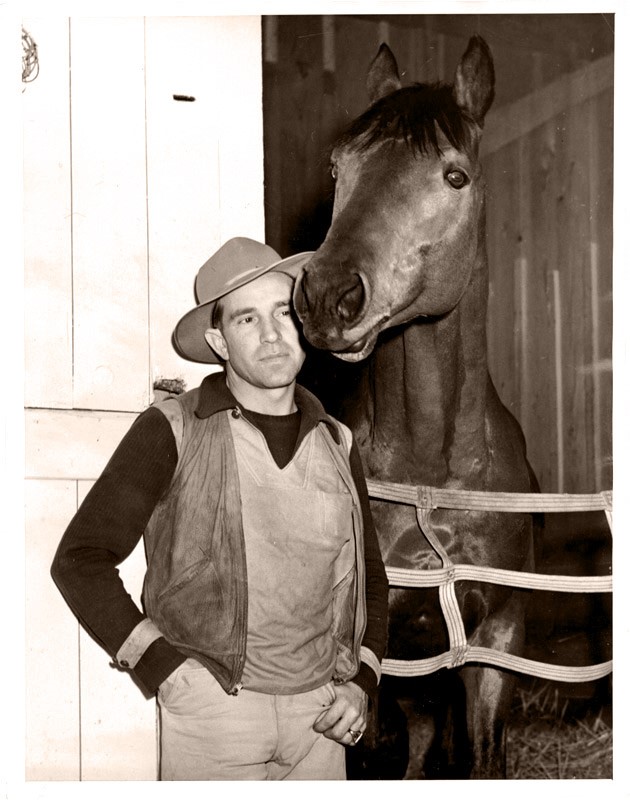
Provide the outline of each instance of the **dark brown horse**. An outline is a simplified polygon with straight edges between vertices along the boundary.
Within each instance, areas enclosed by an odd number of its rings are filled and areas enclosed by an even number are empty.
[[[331,229],[296,284],[295,305],[309,343],[356,364],[356,382],[338,412],[351,426],[363,456],[367,477],[377,481],[478,490],[529,492],[536,489],[519,426],[499,400],[487,368],[486,323],[488,269],[485,241],[485,189],[479,161],[479,144],[485,115],[493,100],[494,74],[491,54],[482,38],[472,37],[456,71],[454,85],[401,85],[395,60],[383,44],[368,73],[368,90],[372,104],[335,147],[331,158],[336,187]],[[515,676],[477,663],[438,673],[447,686],[439,692],[436,680],[384,679],[380,698],[378,724],[357,757],[362,777],[403,777],[407,765],[406,740],[400,711],[389,702],[394,691],[418,690],[417,701],[422,708],[434,703],[437,735],[423,766],[426,777],[501,777],[505,775],[505,727]],[[435,510],[431,517],[432,527],[452,561],[516,570],[533,568],[533,535],[530,515]],[[457,595],[470,644],[520,653],[524,642],[524,594],[511,588],[471,582],[458,582]],[[447,634],[435,589],[390,589],[389,658],[408,660],[436,655],[448,649]],[[373,512],[385,561],[390,566],[429,570],[442,564],[419,531],[414,507],[374,500]]]

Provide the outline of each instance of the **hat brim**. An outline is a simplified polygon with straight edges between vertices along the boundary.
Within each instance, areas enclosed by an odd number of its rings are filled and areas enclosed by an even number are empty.
[[[177,353],[185,359],[199,363],[217,364],[222,363],[205,339],[205,332],[209,329],[213,307],[217,300],[235,290],[272,271],[285,273],[293,279],[297,277],[305,263],[311,259],[315,251],[307,251],[293,255],[267,266],[246,273],[242,278],[235,280],[227,291],[223,291],[193,309],[182,317],[175,327],[172,337],[172,344]]]

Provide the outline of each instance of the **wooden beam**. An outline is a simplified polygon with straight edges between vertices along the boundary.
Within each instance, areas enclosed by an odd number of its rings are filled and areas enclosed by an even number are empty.
[[[614,67],[613,56],[609,55],[587,65],[508,105],[502,107],[496,112],[490,111],[486,124],[486,130],[481,145],[482,155],[487,155],[524,136],[536,128],[567,110],[577,102],[583,102],[612,87],[614,80]]]

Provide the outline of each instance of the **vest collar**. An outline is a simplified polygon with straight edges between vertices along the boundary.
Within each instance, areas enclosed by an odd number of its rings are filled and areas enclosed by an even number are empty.
[[[195,413],[198,418],[205,419],[219,412],[238,407],[242,408],[227,386],[225,378],[225,373],[221,371],[207,376],[203,379],[199,392],[199,397]],[[340,436],[338,428],[332,418],[327,415],[320,401],[310,392],[296,383],[295,394],[295,402],[302,415],[299,437],[299,441],[321,422],[327,424],[337,444],[340,444]]]

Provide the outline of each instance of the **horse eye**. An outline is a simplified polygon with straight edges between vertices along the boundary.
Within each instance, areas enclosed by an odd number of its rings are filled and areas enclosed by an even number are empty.
[[[449,183],[454,189],[460,189],[469,183],[468,177],[463,171],[456,169],[449,171],[446,175],[446,179]]]
[[[331,163],[330,172],[333,180],[336,180],[337,178],[338,173],[337,166],[335,163]]]

